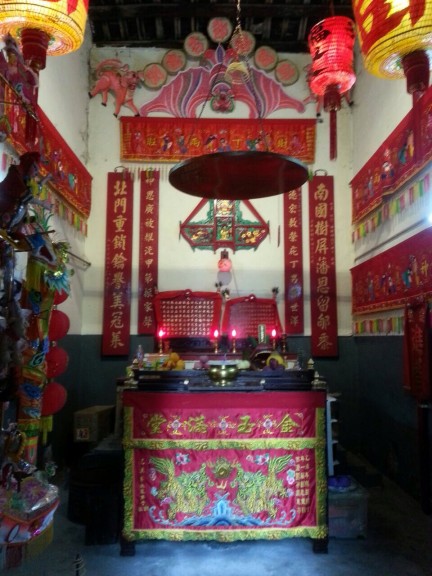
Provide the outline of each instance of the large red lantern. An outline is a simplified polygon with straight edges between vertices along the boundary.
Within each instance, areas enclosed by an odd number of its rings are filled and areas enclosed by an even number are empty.
[[[405,76],[407,84],[407,92],[413,96],[413,116],[414,156],[418,161],[422,144],[421,138],[420,113],[416,103],[429,86],[429,77],[432,64],[432,2],[423,0],[407,0],[403,2],[374,0],[353,0],[353,9],[358,31],[359,42],[366,70],[379,77],[400,79]]]
[[[430,58],[426,52],[432,50],[432,3],[424,0],[407,0],[403,2],[372,0],[353,0],[354,15],[358,31],[359,43],[363,56],[365,69],[379,77],[388,78],[407,78],[407,92],[413,95],[424,92],[429,84]]]
[[[51,312],[48,330],[48,337],[50,341],[56,341],[66,336],[69,330],[70,326],[70,321],[68,316],[62,311],[55,309],[54,308]]]
[[[67,352],[63,349],[56,345],[52,344],[49,350],[45,356],[46,366],[46,375],[48,379],[58,376],[66,371],[68,364],[69,358]]]
[[[336,133],[336,113],[341,107],[341,96],[351,89],[356,79],[353,67],[353,50],[355,39],[354,21],[344,16],[333,16],[321,21],[311,28],[308,40],[312,59],[312,65],[309,80],[310,89],[314,94],[323,99],[324,110],[330,113],[330,158],[335,159],[337,154]]]

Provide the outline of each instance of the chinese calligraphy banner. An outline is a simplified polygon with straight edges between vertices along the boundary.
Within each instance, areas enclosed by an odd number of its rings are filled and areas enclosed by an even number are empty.
[[[310,287],[311,309],[311,350],[312,356],[330,357],[337,356],[338,352],[337,332],[337,305],[335,249],[334,214],[334,185],[332,176],[321,176],[315,175],[309,183],[309,224],[310,246]]]
[[[127,355],[129,351],[132,254],[133,195],[133,181],[132,174],[128,171],[108,173],[107,186],[106,246],[105,259],[104,303],[103,318],[102,355]]]
[[[124,492],[125,496],[124,535],[127,539],[215,540],[274,539],[297,536],[325,538],[327,534],[326,517],[325,398],[325,392],[203,393],[126,392],[122,395],[125,412],[124,428],[125,468]]]
[[[302,334],[304,331],[304,301],[303,278],[302,222],[301,191],[300,188],[284,194],[284,257],[285,261],[284,272],[285,296],[285,331],[287,335]]]
[[[156,324],[153,300],[158,284],[158,250],[159,220],[159,184],[160,172],[151,169],[141,172],[140,228],[139,247],[138,314],[138,333],[155,336],[156,331]]]
[[[249,150],[265,150],[269,148],[273,152],[292,156],[305,163],[313,163],[315,156],[315,141],[316,121],[312,119],[296,120],[215,119],[175,118],[142,117],[120,117],[121,135],[121,161],[156,161],[176,162],[182,159],[214,152]]]
[[[432,229],[428,228],[423,231],[351,269],[352,283],[352,314],[364,314],[384,310],[403,308],[408,298],[432,294]]]

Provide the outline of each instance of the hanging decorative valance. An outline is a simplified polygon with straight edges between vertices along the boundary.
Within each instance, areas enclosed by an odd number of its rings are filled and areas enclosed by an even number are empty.
[[[357,224],[383,204],[384,198],[394,194],[405,183],[422,169],[432,159],[432,88],[429,89],[416,104],[421,127],[421,138],[417,140],[414,139],[415,120],[413,110],[410,111],[354,177],[351,182],[352,194],[352,223]]]
[[[365,314],[388,309],[404,308],[407,298],[432,295],[432,228],[427,228],[421,232],[351,269],[352,283],[352,314]]]
[[[269,143],[272,152],[291,156],[304,163],[313,163],[315,158],[315,141],[316,119],[297,120],[219,119],[136,117],[122,117],[120,121],[121,137],[121,150],[120,155],[122,161],[143,161],[176,162],[182,159],[223,151],[265,150]]]
[[[91,189],[92,177],[85,167],[66,142],[41,108],[37,106],[36,110],[40,126],[39,133],[40,135],[35,150],[40,153],[40,175],[48,178],[45,194],[53,204],[53,211],[83,233],[87,230],[86,222],[90,214],[91,206]],[[12,130],[8,135],[8,140],[19,156],[28,150],[25,131],[26,115],[19,106],[7,105],[5,109],[5,115]],[[13,96],[8,96],[9,87],[5,87],[5,101],[13,101]]]

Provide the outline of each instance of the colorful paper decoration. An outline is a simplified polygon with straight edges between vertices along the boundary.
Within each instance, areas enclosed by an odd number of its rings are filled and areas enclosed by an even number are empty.
[[[234,251],[242,249],[252,249],[256,250],[261,243],[269,235],[269,225],[265,222],[249,200],[210,200],[202,199],[184,222],[180,224],[180,233],[193,249],[210,249],[216,252],[220,248],[230,248]],[[252,221],[244,218],[241,208],[242,204],[256,220]],[[200,220],[193,220],[207,206],[206,217]]]
[[[364,66],[370,72],[380,77],[389,78],[402,78],[405,74],[407,78],[407,89],[409,93],[419,90],[424,91],[429,83],[429,61],[426,51],[432,49],[432,4],[423,0],[408,0],[404,2],[383,2],[379,0],[353,0],[353,7],[360,47],[364,60]]]
[[[336,113],[341,107],[341,95],[349,91],[353,85],[356,79],[353,68],[353,51],[355,38],[354,23],[351,19],[343,16],[334,16],[321,21],[311,29],[308,40],[312,59],[312,68],[309,81],[310,88],[314,94],[324,99],[323,103],[325,111],[330,112],[330,159],[335,159],[337,155],[336,132]]]

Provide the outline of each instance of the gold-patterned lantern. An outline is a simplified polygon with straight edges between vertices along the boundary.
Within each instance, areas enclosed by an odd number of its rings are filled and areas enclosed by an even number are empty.
[[[389,0],[385,2],[381,0],[353,0],[353,7],[358,33],[360,48],[363,55],[365,68],[374,75],[385,78],[407,78],[407,92],[413,95],[423,93],[429,85],[429,71],[432,58],[432,2],[424,0]]]
[[[0,35],[4,36],[10,34],[21,44],[24,60],[35,70],[42,70],[46,63],[46,55],[59,55],[71,52],[79,48],[83,42],[87,18],[88,6],[88,0],[3,0],[0,9]]]

